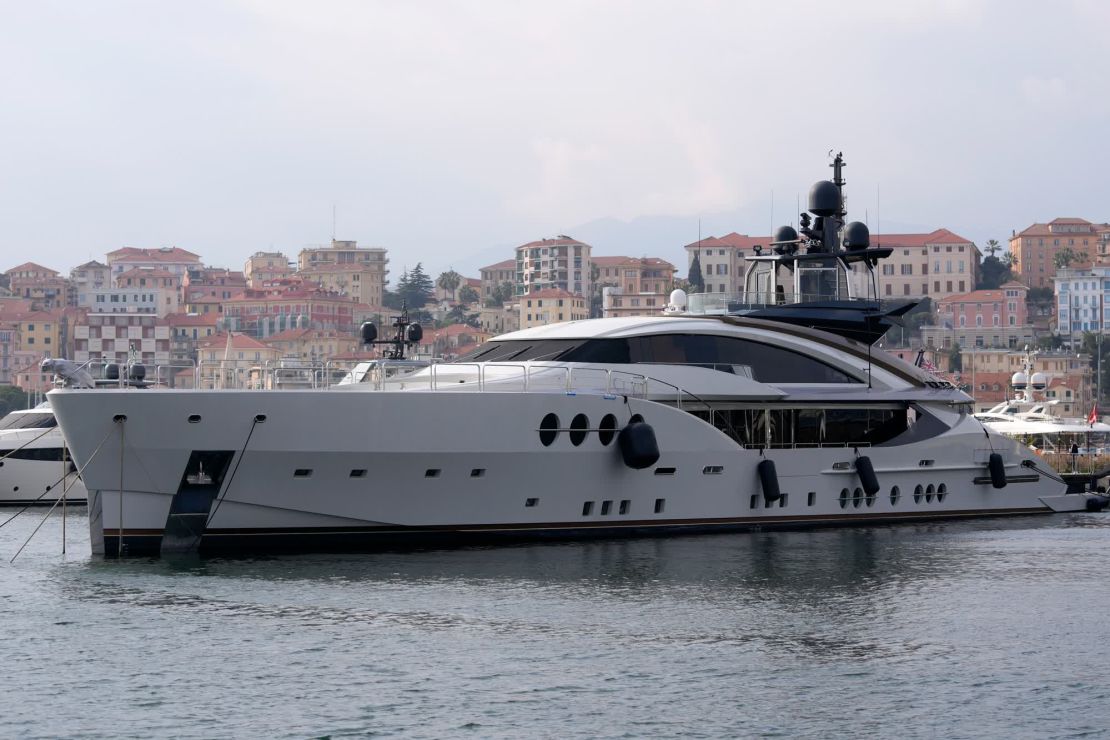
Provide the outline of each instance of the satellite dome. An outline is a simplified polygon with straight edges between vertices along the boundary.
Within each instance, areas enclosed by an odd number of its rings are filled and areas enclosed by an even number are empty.
[[[669,296],[669,305],[674,307],[677,310],[681,310],[685,308],[687,304],[687,295],[685,291],[681,289],[674,289]]]
[[[869,248],[869,230],[865,223],[854,221],[845,225],[843,233],[842,241],[845,248],[851,250],[859,250]]]
[[[1044,390],[1047,384],[1047,376],[1041,372],[1036,372],[1031,375],[1029,379],[1030,386],[1035,390]]]
[[[1025,373],[1020,371],[1013,374],[1011,378],[1011,386],[1017,390],[1024,390],[1028,383],[1029,378]]]
[[[774,232],[772,239],[773,243],[793,242],[798,239],[798,235],[795,229],[790,226],[786,225],[777,228]]]
[[[827,217],[839,213],[841,206],[841,195],[836,185],[830,181],[819,181],[812,186],[809,193],[809,211],[815,215]]]

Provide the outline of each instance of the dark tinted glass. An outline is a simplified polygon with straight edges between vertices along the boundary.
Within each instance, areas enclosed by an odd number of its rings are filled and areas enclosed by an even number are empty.
[[[57,421],[52,413],[12,413],[0,420],[0,429],[41,428],[53,427],[57,425]]]

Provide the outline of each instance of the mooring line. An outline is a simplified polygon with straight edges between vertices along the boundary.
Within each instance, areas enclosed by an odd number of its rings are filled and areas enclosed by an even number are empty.
[[[232,482],[246,452],[251,437],[258,424],[265,420],[265,415],[256,415],[252,421],[252,425],[249,431],[241,451],[234,467],[223,490],[223,496],[217,499],[216,506],[209,515],[205,524],[205,529],[209,526],[222,503],[226,498]]]
[[[54,429],[54,427],[47,427],[44,431],[22,445],[8,452],[2,456],[0,456],[0,463],[9,457],[22,450],[29,445],[41,438]]]
[[[14,563],[15,560],[39,530],[50,515],[62,500],[60,497],[49,509],[32,532],[13,556],[9,563]]]

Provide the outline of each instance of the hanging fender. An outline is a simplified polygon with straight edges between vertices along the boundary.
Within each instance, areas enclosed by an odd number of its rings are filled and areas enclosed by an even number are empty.
[[[769,459],[765,459],[757,464],[757,471],[763,493],[763,497],[768,504],[780,499],[782,495],[779,486],[779,482],[774,462]]]
[[[1007,481],[1003,459],[1000,453],[990,453],[988,461],[988,467],[992,484],[995,489],[1001,489],[1007,486]]]
[[[633,469],[642,469],[650,467],[656,463],[660,456],[659,448],[653,428],[644,421],[631,421],[620,432],[618,436],[618,445],[624,464]]]
[[[872,463],[869,457],[865,456],[858,456],[855,461],[855,468],[864,490],[868,496],[873,496],[877,494],[880,489],[879,482]]]

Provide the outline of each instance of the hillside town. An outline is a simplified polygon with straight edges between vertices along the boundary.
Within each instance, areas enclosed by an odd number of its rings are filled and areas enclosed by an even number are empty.
[[[63,357],[80,363],[136,360],[166,375],[158,380],[186,388],[200,365],[231,361],[246,367],[291,362],[316,364],[377,358],[378,350],[359,344],[358,327],[369,320],[385,332],[404,308],[426,328],[415,353],[426,358],[457,359],[493,336],[524,328],[594,317],[623,317],[661,314],[673,289],[731,295],[742,293],[746,257],[772,237],[731,233],[686,244],[686,276],[660,257],[600,255],[591,244],[563,235],[523,243],[503,261],[483,267],[475,277],[448,270],[433,278],[418,262],[392,282],[388,249],[333,239],[330,244],[301,249],[294,259],[282,251],[256,251],[240,269],[206,264],[202,256],[181,247],[123,247],[64,272],[29,260],[6,270],[0,280],[0,382],[33,394],[49,389],[53,379],[39,370],[43,357]],[[992,239],[983,248],[945,227],[926,233],[881,234],[875,244],[894,249],[880,267],[880,299],[920,302],[900,328],[884,337],[881,348],[914,362],[922,351],[923,361],[968,391],[983,409],[1009,397],[1009,379],[1036,349],[1035,368],[1050,378],[1045,394],[1066,414],[1085,413],[1096,401],[1095,367],[1110,296],[1110,225],[1077,218],[1059,218],[1013,231],[1007,249]]]

